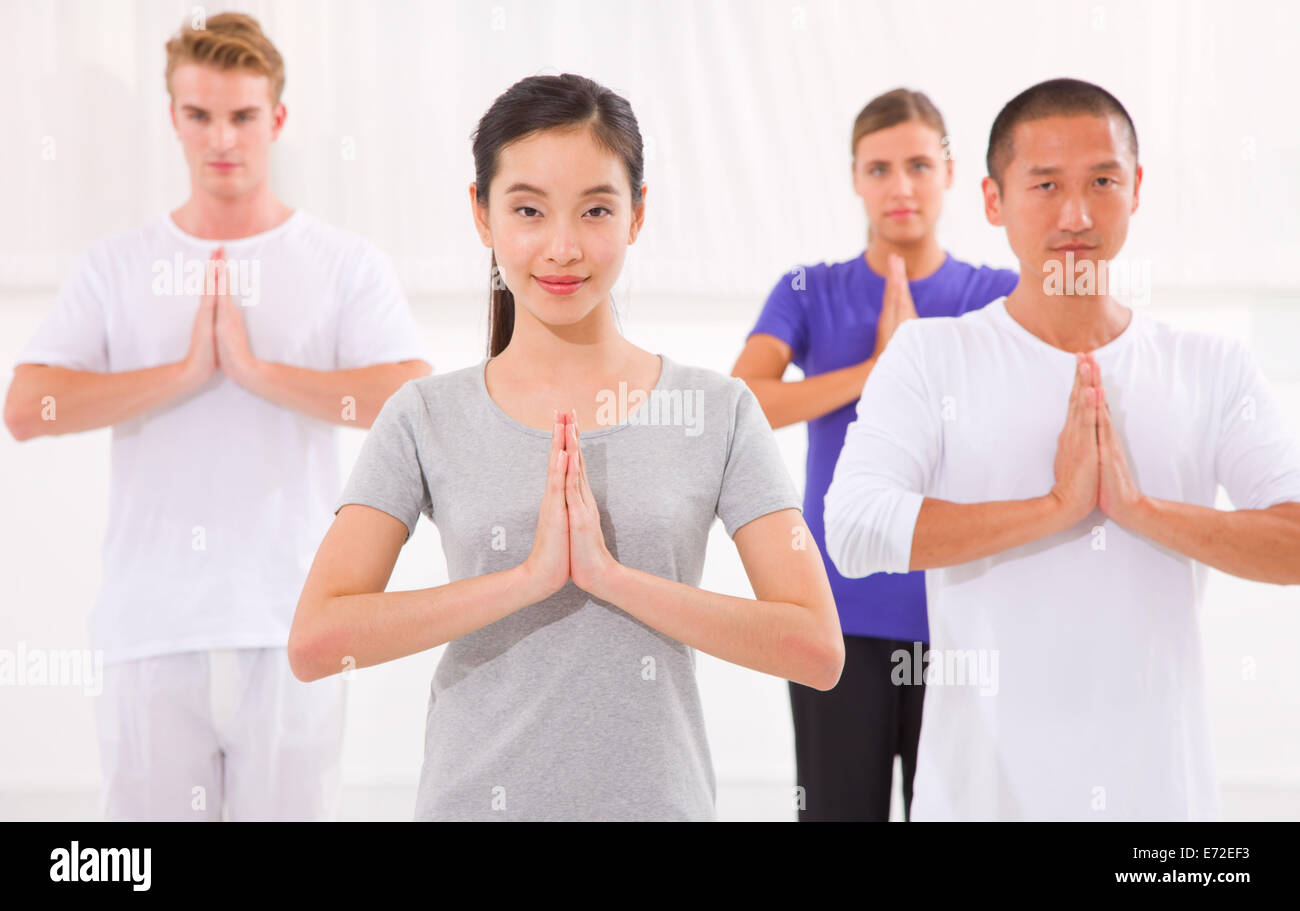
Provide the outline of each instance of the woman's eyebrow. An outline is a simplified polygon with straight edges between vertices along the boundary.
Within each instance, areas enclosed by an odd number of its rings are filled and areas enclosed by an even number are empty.
[[[546,197],[547,193],[541,189],[525,183],[516,183],[511,185],[506,189],[505,193],[522,192],[531,193],[540,197]],[[601,184],[588,189],[581,194],[582,197],[597,195],[617,195],[617,190],[609,184]]]

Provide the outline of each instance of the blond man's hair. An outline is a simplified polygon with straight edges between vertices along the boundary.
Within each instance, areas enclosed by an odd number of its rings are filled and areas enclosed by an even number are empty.
[[[198,27],[188,23],[166,43],[167,62],[165,75],[168,91],[172,95],[171,77],[176,68],[185,64],[199,64],[224,70],[245,69],[268,77],[272,108],[279,104],[285,81],[283,61],[279,52],[263,32],[258,22],[248,15],[237,13],[221,13],[210,18]]]

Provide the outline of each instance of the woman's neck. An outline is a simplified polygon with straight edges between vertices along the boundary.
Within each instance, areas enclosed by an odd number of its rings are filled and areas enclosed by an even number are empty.
[[[881,238],[872,236],[869,232],[865,256],[868,266],[877,274],[883,277],[889,274],[889,255],[895,253],[903,257],[909,281],[917,281],[928,277],[938,270],[946,260],[947,255],[933,234],[914,244],[897,244]]]
[[[509,343],[495,359],[494,369],[500,375],[538,377],[549,384],[581,386],[595,378],[616,375],[624,370],[636,349],[617,331],[609,304],[598,305],[579,323],[556,326],[542,323],[516,301],[514,326]]]

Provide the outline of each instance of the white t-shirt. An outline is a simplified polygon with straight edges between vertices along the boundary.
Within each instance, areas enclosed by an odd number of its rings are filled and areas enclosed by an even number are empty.
[[[1207,568],[1190,558],[1131,533],[1096,510],[1069,530],[993,556],[926,573],[932,672],[943,682],[927,686],[911,812],[916,820],[1214,819],[1219,811],[1207,716],[1198,614]],[[1075,356],[1035,337],[1008,314],[1004,298],[959,317],[905,321],[867,380],[824,503],[828,552],[843,576],[907,571],[918,512],[924,497],[967,503],[1040,497],[1054,486],[1053,463],[1074,377]],[[1243,346],[1229,339],[1179,330],[1138,311],[1121,335],[1095,351],[1111,412],[1138,488],[1150,497],[1212,507],[1220,483],[1237,509],[1255,509],[1300,499],[1300,447],[1285,427],[1272,393]]]
[[[91,647],[103,650],[105,664],[190,649],[285,646],[295,607],[314,554],[332,519],[333,504],[341,488],[335,425],[255,396],[218,371],[200,390],[112,428],[109,522],[103,549],[103,585],[91,619]],[[371,243],[300,210],[274,229],[223,243],[227,260],[249,279],[234,292],[250,303],[241,310],[252,349],[259,359],[322,371],[429,357],[392,267]],[[165,215],[144,226],[98,242],[79,258],[61,289],[57,304],[15,363],[31,362],[98,372],[124,372],[183,360],[189,349],[204,265],[219,242],[191,237]]]

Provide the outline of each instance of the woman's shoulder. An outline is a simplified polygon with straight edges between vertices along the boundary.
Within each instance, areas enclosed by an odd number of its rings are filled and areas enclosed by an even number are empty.
[[[837,261],[806,262],[794,265],[781,274],[774,283],[772,294],[799,294],[800,299],[806,299],[810,291],[814,297],[827,292],[832,292],[849,284],[860,281],[863,277],[865,260],[860,254],[847,260]]]
[[[484,361],[480,360],[477,364],[407,380],[393,393],[389,400],[404,409],[423,407],[428,410],[463,403],[476,398],[480,390]]]
[[[981,263],[977,264],[956,258],[949,254],[949,265],[962,276],[967,286],[983,289],[987,294],[997,297],[1009,294],[1019,281],[1019,271]]]
[[[744,380],[707,367],[676,361],[665,354],[661,354],[664,363],[665,377],[660,386],[661,391],[667,394],[679,391],[692,393],[710,409],[721,409],[729,412],[734,410],[740,398],[747,394],[753,395]]]

